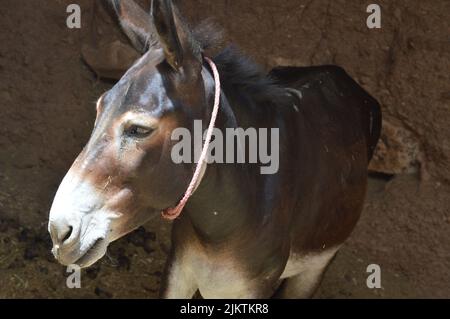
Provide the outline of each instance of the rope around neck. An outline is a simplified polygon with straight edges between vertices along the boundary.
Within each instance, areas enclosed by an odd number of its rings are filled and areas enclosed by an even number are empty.
[[[168,220],[174,220],[179,217],[181,213],[187,202],[194,192],[200,181],[199,180],[202,170],[203,164],[206,164],[207,152],[209,148],[210,143],[218,112],[219,108],[221,88],[220,79],[219,73],[215,64],[212,60],[207,57],[204,57],[210,66],[213,72],[215,84],[215,96],[214,105],[209,126],[207,132],[206,139],[199,159],[193,176],[189,185],[183,197],[180,201],[176,207],[169,208],[165,210],[161,213],[162,217]]]

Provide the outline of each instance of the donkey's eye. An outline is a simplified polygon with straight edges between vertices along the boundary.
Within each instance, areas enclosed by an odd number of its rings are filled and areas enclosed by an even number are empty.
[[[153,131],[153,129],[135,125],[132,125],[124,131],[125,135],[129,137],[136,138],[144,138],[150,135]]]

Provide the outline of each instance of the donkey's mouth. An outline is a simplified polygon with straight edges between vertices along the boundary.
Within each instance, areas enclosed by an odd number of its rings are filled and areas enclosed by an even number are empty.
[[[100,238],[96,240],[86,252],[86,253],[79,258],[75,263],[76,264],[81,267],[88,267],[93,264],[103,256],[106,252],[106,248],[107,244],[106,240],[104,238]]]

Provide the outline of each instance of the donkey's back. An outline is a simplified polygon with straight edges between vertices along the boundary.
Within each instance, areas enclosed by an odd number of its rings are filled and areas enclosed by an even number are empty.
[[[346,114],[353,112],[361,117],[361,123],[367,144],[367,152],[368,160],[370,161],[380,136],[381,126],[381,109],[379,103],[340,67],[333,65],[324,65],[326,66],[304,67],[278,67],[272,70],[269,75],[277,82],[286,87],[295,89],[300,91],[301,95],[299,98],[303,99],[303,93],[322,97],[322,104],[327,112],[335,112]],[[316,103],[308,104],[303,103],[305,107],[313,107],[312,112],[317,112],[318,110],[314,108]],[[348,118],[343,120],[348,124],[350,119]]]

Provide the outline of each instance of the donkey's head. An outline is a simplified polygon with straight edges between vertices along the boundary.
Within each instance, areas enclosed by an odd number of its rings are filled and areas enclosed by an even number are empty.
[[[143,55],[113,88],[100,97],[97,103],[97,118],[90,140],[73,164],[59,187],[50,212],[49,229],[53,242],[53,254],[63,264],[77,264],[83,267],[91,265],[103,256],[110,242],[130,232],[164,209],[174,206],[183,194],[195,169],[194,165],[175,165],[170,156],[172,147],[171,132],[178,127],[192,128],[194,120],[203,118],[206,104],[214,98],[213,81],[203,65],[201,48],[194,41],[169,0],[153,0],[151,15],[146,14],[142,9],[131,1],[111,0],[112,4],[119,17],[121,25],[133,44]]]

